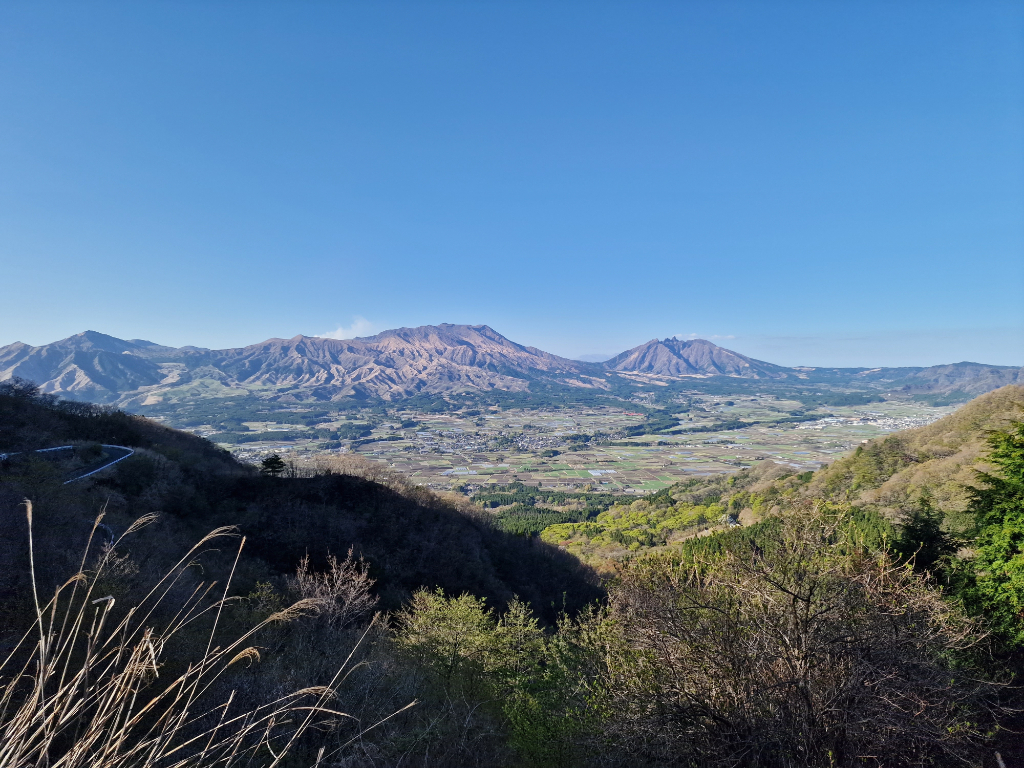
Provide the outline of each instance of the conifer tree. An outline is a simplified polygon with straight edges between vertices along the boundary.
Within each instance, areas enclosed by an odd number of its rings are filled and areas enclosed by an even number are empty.
[[[1012,645],[1024,647],[1024,422],[1016,422],[1008,430],[993,432],[988,439],[990,452],[986,460],[996,468],[995,472],[979,472],[979,487],[971,488],[972,506],[980,532],[976,542],[975,580],[966,597],[974,608],[988,617],[996,630]]]
[[[283,473],[287,466],[278,454],[272,454],[261,462],[261,473],[272,476],[277,476]]]

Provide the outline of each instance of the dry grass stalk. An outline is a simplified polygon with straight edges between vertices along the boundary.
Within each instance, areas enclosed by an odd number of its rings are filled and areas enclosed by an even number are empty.
[[[176,768],[248,764],[278,766],[306,730],[328,726],[350,717],[327,706],[350,669],[351,654],[329,685],[303,689],[249,711],[232,711],[233,692],[225,702],[212,705],[205,700],[212,684],[236,661],[258,662],[259,653],[247,644],[254,634],[271,622],[287,620],[310,610],[312,601],[303,601],[257,625],[225,646],[214,645],[231,578],[217,601],[206,601],[214,584],[197,586],[166,625],[157,630],[150,619],[206,543],[238,534],[231,528],[220,528],[207,535],[178,562],[137,605],[115,611],[116,600],[110,596],[98,597],[93,593],[117,544],[103,552],[94,570],[86,572],[86,556],[77,574],[60,587],[44,606],[39,600],[31,538],[32,503],[25,501],[30,533],[30,562],[36,612],[35,623],[0,666],[0,766],[45,766],[49,768],[134,768],[149,766]],[[209,614],[214,618],[205,652],[173,680],[161,679],[166,645],[182,628]],[[128,530],[133,533],[153,520],[143,517]],[[86,552],[103,517],[97,518]]]

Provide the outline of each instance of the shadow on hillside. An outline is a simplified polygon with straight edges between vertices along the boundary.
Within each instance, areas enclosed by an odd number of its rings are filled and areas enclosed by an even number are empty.
[[[492,605],[501,606],[516,596],[527,601],[550,622],[564,609],[573,612],[602,594],[596,575],[574,557],[536,539],[508,534],[493,527],[483,513],[475,515],[456,510],[437,497],[425,493],[422,499],[412,499],[383,485],[352,476],[334,475],[300,480],[259,477],[236,478],[225,485],[223,501],[208,524],[237,524],[248,538],[254,551],[277,571],[290,572],[307,552],[315,565],[325,565],[327,553],[342,555],[350,548],[370,562],[385,608],[397,608],[414,589],[439,587],[449,594],[468,592],[488,598]]]
[[[42,466],[28,473],[0,472],[0,517],[6,521],[1,559],[11,568],[24,557],[23,513],[17,508],[24,497],[34,498],[38,511],[52,521],[52,531],[39,531],[40,556],[53,562],[52,579],[67,575],[98,510],[107,509],[106,521],[116,533],[142,514],[159,513],[161,536],[168,552],[146,557],[171,557],[170,551],[218,526],[238,526],[248,538],[244,559],[255,556],[266,565],[249,567],[250,573],[291,574],[307,552],[315,567],[325,566],[328,553],[343,557],[350,548],[370,563],[384,609],[397,608],[415,589],[439,587],[452,594],[468,592],[485,598],[499,609],[515,595],[528,602],[550,623],[563,610],[573,612],[603,594],[597,575],[572,556],[538,540],[506,533],[492,526],[486,513],[457,509],[448,501],[414,485],[401,492],[369,480],[340,473],[306,478],[264,478],[206,440],[109,408],[57,400],[24,382],[0,385],[0,451],[27,451],[85,440],[140,448],[136,455],[88,480],[61,487],[59,476]]]

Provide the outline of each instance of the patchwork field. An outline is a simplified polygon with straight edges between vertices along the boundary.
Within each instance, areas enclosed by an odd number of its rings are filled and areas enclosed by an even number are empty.
[[[813,470],[856,447],[859,443],[890,432],[927,424],[954,410],[953,406],[933,407],[917,402],[897,399],[854,406],[833,406],[801,411],[802,403],[763,396],[693,398],[676,428],[656,434],[625,436],[647,422],[649,415],[623,407],[540,410],[497,409],[437,414],[398,409],[384,415],[359,413],[307,427],[268,421],[247,423],[250,441],[242,445],[224,444],[241,459],[255,462],[273,451],[290,458],[311,458],[324,453],[355,453],[383,463],[417,483],[441,490],[459,489],[471,493],[487,486],[514,482],[560,490],[588,489],[627,494],[641,494],[658,490],[689,476],[732,472],[768,458],[801,470]],[[364,435],[354,440],[324,440],[318,434],[354,434],[354,430]],[[800,420],[780,421],[797,412]]]

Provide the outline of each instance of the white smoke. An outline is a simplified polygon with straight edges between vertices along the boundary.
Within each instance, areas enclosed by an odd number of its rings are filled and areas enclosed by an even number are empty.
[[[376,324],[360,316],[354,316],[351,325],[345,326],[340,325],[336,330],[318,334],[315,334],[321,338],[325,338],[343,340],[353,339],[362,336],[366,336],[373,335],[376,329]]]

